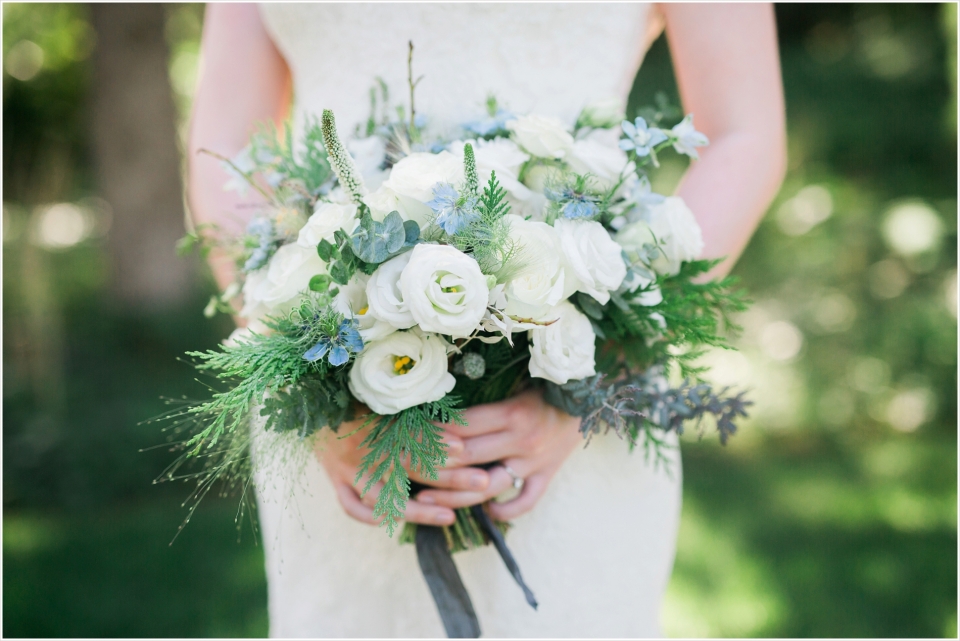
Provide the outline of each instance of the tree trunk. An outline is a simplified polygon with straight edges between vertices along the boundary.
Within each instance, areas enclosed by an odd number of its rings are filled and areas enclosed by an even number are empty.
[[[90,4],[92,21],[97,37],[93,99],[93,139],[101,192],[113,210],[113,222],[109,237],[112,265],[112,290],[117,300],[126,307],[146,311],[175,306],[185,301],[191,293],[193,262],[177,258],[174,244],[184,233],[184,213],[180,162],[175,121],[176,113],[168,75],[168,48],[164,36],[164,8],[157,4],[98,4]]]

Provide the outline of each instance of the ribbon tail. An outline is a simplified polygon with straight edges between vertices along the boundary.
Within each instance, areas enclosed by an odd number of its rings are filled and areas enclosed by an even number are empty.
[[[523,591],[527,602],[533,609],[537,610],[538,604],[533,593],[523,580],[519,567],[507,546],[503,535],[493,522],[488,514],[481,505],[475,505],[470,508],[472,514],[480,526],[490,538],[504,562],[508,570]]]
[[[450,553],[446,539],[440,527],[418,525],[415,541],[419,565],[433,597],[448,637],[453,638],[478,638],[480,634],[479,622],[471,601]]]

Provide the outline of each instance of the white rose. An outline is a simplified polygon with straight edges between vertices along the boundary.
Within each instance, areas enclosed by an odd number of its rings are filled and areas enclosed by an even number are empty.
[[[419,404],[439,400],[452,390],[456,381],[452,374],[448,373],[447,345],[440,336],[415,330],[404,332],[398,330],[379,340],[369,343],[356,359],[350,372],[348,383],[351,393],[378,414],[389,415]]]
[[[563,384],[571,380],[579,380],[595,374],[595,335],[589,319],[568,301],[563,301],[551,311],[551,316],[559,319],[550,325],[531,330],[531,338],[529,370],[532,377],[543,378],[558,384]]]
[[[316,247],[323,238],[333,243],[335,230],[341,229],[350,234],[353,230],[357,221],[356,215],[358,207],[354,204],[318,203],[313,213],[299,233],[297,244],[303,247],[312,249],[316,252]]]
[[[367,284],[366,291],[369,312],[374,317],[398,329],[406,329],[414,326],[416,322],[404,302],[399,283],[402,272],[410,260],[412,252],[406,252],[381,264],[373,274]]]
[[[373,316],[369,311],[369,305],[367,300],[366,287],[371,277],[358,271],[345,286],[340,286],[339,291],[333,302],[333,307],[347,318],[356,319],[359,325],[359,333],[365,342],[377,340],[394,331],[393,327]]]
[[[578,120],[582,125],[597,128],[607,128],[614,127],[620,124],[625,117],[625,112],[623,101],[618,98],[613,97],[591,103],[584,107]]]
[[[571,220],[561,218],[556,221],[554,227],[558,232],[563,254],[577,277],[579,284],[578,290],[591,296],[603,305],[610,300],[610,291],[618,289],[626,276],[627,268],[623,259],[620,245],[612,239],[602,224],[595,221]]]
[[[565,156],[573,144],[573,138],[559,119],[537,115],[528,115],[519,117],[506,123],[506,128],[512,132],[513,138],[521,147],[532,155],[538,157],[559,159]]]
[[[576,276],[564,258],[559,236],[555,228],[546,223],[525,220],[515,215],[509,215],[504,218],[510,226],[510,235],[517,247],[517,259],[523,268],[505,285],[504,292],[507,302],[504,312],[509,315],[521,318],[540,319],[554,306],[571,295],[578,287]]]
[[[298,299],[301,292],[307,290],[311,278],[316,275],[326,273],[326,265],[319,257],[315,248],[306,248],[293,243],[281,246],[271,258],[267,267],[248,274],[243,290],[245,303],[240,315],[252,319],[285,311]]]
[[[437,183],[445,182],[456,185],[464,181],[464,169],[462,159],[449,152],[443,151],[438,154],[424,153],[413,153],[403,158],[392,168],[389,178],[385,181],[376,195],[372,195],[369,205],[373,208],[381,208],[390,201],[391,197],[395,198],[395,207],[405,219],[412,220],[423,226],[433,217],[433,211],[425,204],[434,198],[433,189]]]
[[[696,260],[704,248],[701,230],[693,214],[680,197],[667,197],[662,203],[649,205],[646,210],[645,217],[654,236],[660,241],[661,253],[650,266],[659,273],[673,275],[679,272],[681,263]]]
[[[581,174],[590,174],[596,178],[600,189],[608,189],[616,183],[628,165],[628,159],[624,151],[615,145],[609,145],[592,138],[587,138],[575,141],[566,160],[574,172]]]
[[[470,336],[477,328],[486,310],[489,294],[486,279],[475,260],[451,246],[420,244],[411,251],[412,255],[400,278],[399,285],[404,304],[422,330],[447,335],[458,338]]]
[[[381,185],[387,173],[381,169],[386,156],[386,144],[383,138],[375,135],[366,138],[349,140],[347,144],[348,151],[353,158],[363,178],[366,187],[370,190],[375,190]]]

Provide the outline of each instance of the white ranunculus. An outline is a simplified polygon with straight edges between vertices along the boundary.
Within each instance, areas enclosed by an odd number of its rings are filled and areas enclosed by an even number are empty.
[[[301,292],[307,291],[311,277],[328,272],[326,266],[319,257],[315,248],[308,248],[292,243],[280,247],[271,258],[267,266],[248,275],[243,290],[245,305],[240,315],[252,319],[284,312],[296,302]]]
[[[411,259],[412,252],[406,252],[381,264],[372,275],[366,286],[367,301],[369,308],[369,314],[397,329],[406,329],[414,326],[416,322],[405,304],[399,282],[403,271]]]
[[[610,128],[619,125],[625,117],[625,111],[623,101],[619,98],[613,97],[607,99],[596,101],[587,105],[582,111],[578,120],[583,125],[596,128]]]
[[[354,204],[318,203],[313,214],[299,233],[297,243],[298,245],[315,250],[319,242],[324,239],[333,242],[335,230],[341,229],[350,234],[353,230],[357,221],[356,215],[358,207]]]
[[[387,415],[396,413],[419,404],[439,400],[452,390],[456,381],[448,370],[447,345],[440,336],[415,329],[410,331],[396,331],[379,340],[370,342],[357,358],[350,371],[348,384],[352,394],[378,414]]]
[[[353,158],[368,190],[376,190],[382,183],[388,173],[380,169],[385,159],[386,144],[383,138],[375,135],[360,139],[351,139],[347,144],[348,151]]]
[[[553,324],[531,330],[531,338],[529,370],[532,377],[543,378],[558,384],[563,384],[571,380],[579,380],[595,374],[595,335],[589,319],[568,301],[563,301],[551,311],[551,318],[558,318]]]
[[[370,208],[370,212],[373,219],[378,221],[382,221],[386,215],[393,211],[399,211],[399,199],[397,194],[385,186],[381,185],[377,190],[367,193],[363,198],[363,202]]]
[[[489,294],[486,279],[475,260],[453,247],[445,245],[420,244],[413,249],[411,258],[401,274],[399,285],[404,304],[422,330],[460,338],[470,336],[477,328],[486,310]]]
[[[394,328],[387,323],[376,318],[369,311],[369,304],[367,300],[366,287],[371,277],[358,271],[345,286],[340,286],[339,291],[333,302],[333,307],[347,318],[356,319],[359,325],[359,333],[365,342],[377,340],[394,331]]]
[[[504,217],[510,226],[510,236],[517,248],[517,259],[522,268],[505,286],[504,292],[507,302],[504,312],[513,317],[540,320],[553,307],[576,291],[578,284],[576,276],[564,257],[559,236],[555,228],[544,222],[528,221],[512,214]]]
[[[704,246],[701,230],[693,214],[680,197],[667,197],[661,203],[648,206],[645,217],[654,236],[659,240],[662,253],[653,262],[651,266],[658,273],[673,275],[679,272],[681,263],[696,260],[700,255]]]
[[[388,202],[391,195],[396,198],[396,208],[405,219],[413,220],[422,226],[435,215],[426,203],[434,199],[433,188],[438,183],[448,183],[456,185],[464,181],[464,169],[462,159],[446,150],[436,154],[415,152],[400,160],[392,169],[389,177],[380,188],[384,193],[370,198],[382,207],[381,201]]]
[[[618,289],[626,276],[627,268],[623,259],[620,245],[612,239],[601,223],[595,221],[571,220],[561,218],[556,221],[554,226],[559,235],[563,255],[576,275],[579,282],[578,290],[591,296],[602,304],[606,304],[610,298],[609,292]]]
[[[559,119],[538,115],[528,115],[519,117],[506,123],[506,128],[512,132],[512,136],[518,145],[533,156],[556,159],[564,158],[573,144],[573,138]]]

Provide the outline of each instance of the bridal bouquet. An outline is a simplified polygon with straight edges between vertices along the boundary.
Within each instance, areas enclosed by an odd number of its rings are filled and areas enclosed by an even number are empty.
[[[665,433],[710,416],[725,443],[749,402],[700,382],[694,360],[704,346],[720,345],[728,314],[745,307],[731,280],[702,281],[717,261],[697,260],[704,244],[695,218],[680,198],[654,194],[648,175],[668,149],[697,159],[697,148],[708,143],[689,115],[671,128],[661,126],[662,113],[626,121],[613,102],[586,107],[572,126],[540,114],[511,114],[490,98],[485,116],[452,131],[434,131],[412,109],[408,116],[372,118],[345,145],[328,110],[297,137],[264,129],[236,159],[221,158],[237,188],[259,190],[265,203],[240,238],[218,238],[216,230],[201,229],[184,243],[217,242],[236,256],[241,280],[212,301],[208,311],[232,311],[231,299],[241,293],[247,325],[218,350],[192,353],[199,369],[213,373],[230,386],[178,414],[197,426],[184,441],[180,463],[203,457],[208,465],[196,476],[199,498],[219,479],[249,481],[250,418],[262,416],[259,429],[296,435],[298,443],[360,417],[367,431],[361,473],[366,491],[383,481],[374,511],[392,536],[412,489],[408,469],[431,478],[445,462],[442,424],[464,423],[463,409],[541,387],[545,401],[581,418],[581,430],[586,439],[609,430],[660,458]],[[478,507],[458,511],[454,526],[433,529],[448,550],[456,550],[494,542],[513,571],[500,528]],[[402,538],[420,544],[418,529],[408,525]]]

